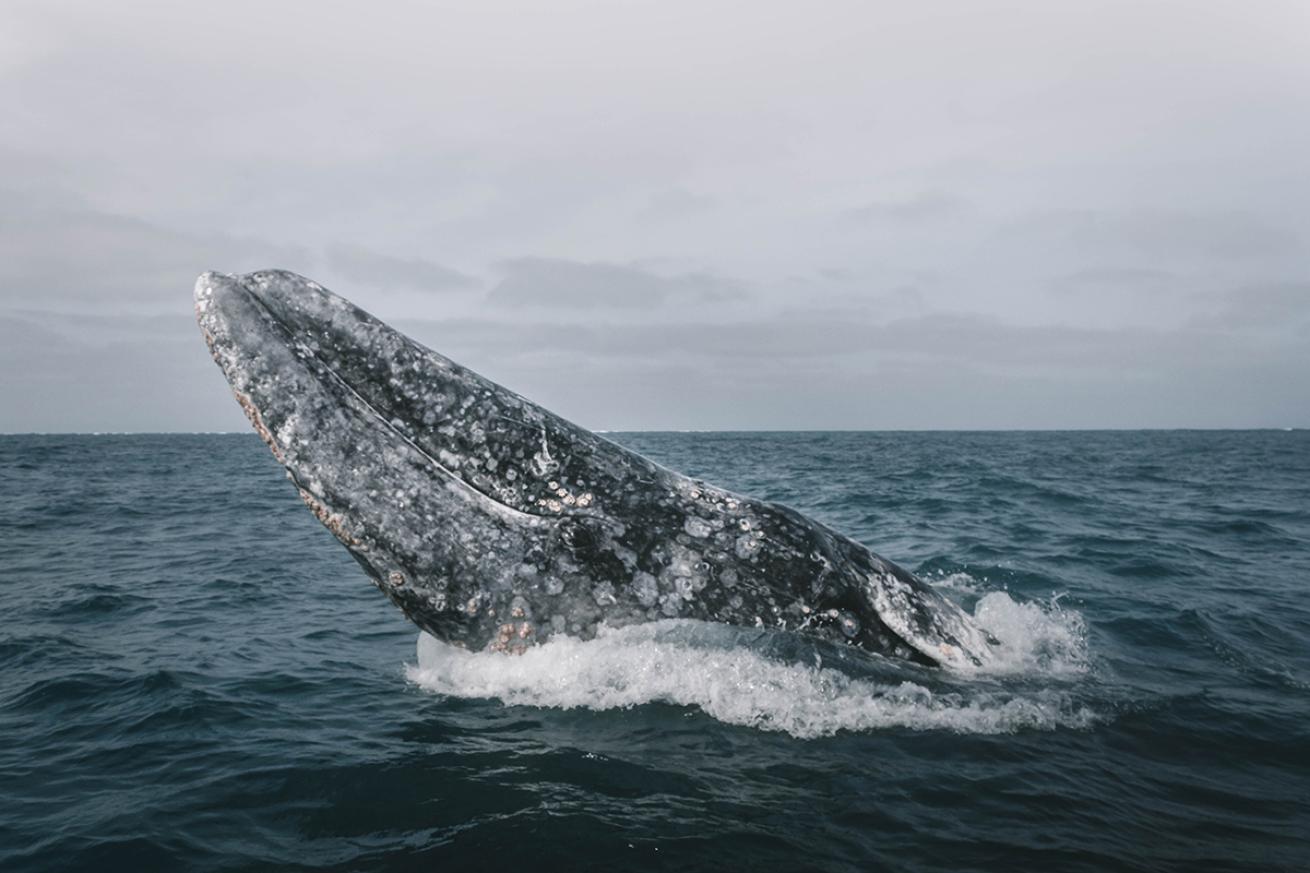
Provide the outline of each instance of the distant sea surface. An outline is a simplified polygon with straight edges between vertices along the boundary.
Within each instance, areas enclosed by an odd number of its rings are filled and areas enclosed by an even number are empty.
[[[626,433],[611,438],[677,470],[809,513],[932,581],[1002,639],[1006,655],[988,673],[964,676],[783,644],[772,633],[673,621],[613,631],[587,643],[560,638],[519,657],[459,652],[419,635],[309,513],[254,435],[0,436],[0,871],[508,870],[1288,871],[1310,869],[1310,432],[1250,432],[896,433]]]

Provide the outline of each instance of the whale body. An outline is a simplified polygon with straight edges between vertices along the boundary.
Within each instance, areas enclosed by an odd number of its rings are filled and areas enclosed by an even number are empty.
[[[561,418],[423,346],[306,277],[271,269],[244,275],[207,272],[195,283],[195,312],[204,337],[237,400],[314,515],[340,540],[372,580],[419,628],[446,642],[472,649],[518,652],[560,633],[589,639],[601,628],[669,618],[685,618],[794,631],[929,665],[969,668],[987,663],[997,643],[962,610],[920,579],[853,540],[785,506],[746,497],[676,473]]]

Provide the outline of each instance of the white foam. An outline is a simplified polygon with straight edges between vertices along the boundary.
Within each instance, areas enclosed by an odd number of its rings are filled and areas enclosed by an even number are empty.
[[[986,673],[993,675],[1011,675],[1018,674],[1069,677],[1086,673],[1089,668],[1086,627],[1083,617],[1077,612],[1061,607],[1058,595],[1045,604],[1015,601],[1006,592],[990,592],[981,597],[973,611],[975,621],[994,635],[1001,643],[992,662],[987,665]]]
[[[777,661],[741,644],[715,644],[715,626],[679,619],[603,631],[591,641],[559,636],[518,656],[469,652],[420,634],[416,664],[407,668],[409,680],[432,692],[456,697],[497,699],[509,705],[604,710],[657,703],[696,707],[717,720],[810,738],[848,731],[900,728],[985,733],[1087,726],[1097,717],[1062,686],[1008,688],[990,675],[1067,675],[1087,669],[1081,618],[1063,610],[1013,602],[1006,594],[993,592],[979,601],[978,616],[1008,652],[984,675],[947,677],[960,681],[934,688],[898,677],[887,682],[853,677],[830,667]]]

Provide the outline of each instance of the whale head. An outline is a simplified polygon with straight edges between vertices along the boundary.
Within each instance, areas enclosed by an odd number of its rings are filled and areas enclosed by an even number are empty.
[[[242,409],[315,515],[341,541],[379,587],[419,626],[451,642],[481,647],[488,637],[515,647],[543,634],[539,621],[566,615],[549,630],[594,629],[594,617],[566,602],[551,616],[536,616],[522,590],[565,588],[557,565],[590,530],[610,527],[601,496],[621,493],[616,478],[660,476],[656,466],[566,422],[413,341],[319,284],[290,272],[271,270],[242,275],[207,272],[195,284],[195,308],[202,333]]]

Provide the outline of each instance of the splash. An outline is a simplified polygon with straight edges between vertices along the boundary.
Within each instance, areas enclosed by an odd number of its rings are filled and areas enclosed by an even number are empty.
[[[670,620],[603,631],[590,642],[560,636],[517,657],[469,652],[420,634],[416,664],[407,668],[408,679],[431,692],[455,697],[497,699],[508,705],[606,710],[658,703],[696,708],[719,721],[808,738],[892,728],[988,734],[1087,727],[1097,716],[1068,689],[1068,680],[1087,671],[1085,632],[1081,617],[1054,604],[1045,607],[1013,601],[1007,594],[992,591],[979,601],[975,617],[1001,641],[1006,654],[984,670],[965,676],[926,671],[909,676],[899,666],[871,678],[826,665],[816,651],[808,662],[779,659],[744,641],[740,629],[688,620]]]
[[[1087,634],[1085,621],[1078,612],[1060,606],[1059,596],[1054,596],[1046,604],[1016,601],[1004,592],[991,592],[981,596],[974,609],[974,619],[1002,642],[996,656],[984,671],[990,675],[1035,675],[1071,677],[1086,673],[1090,666],[1087,649]]]

